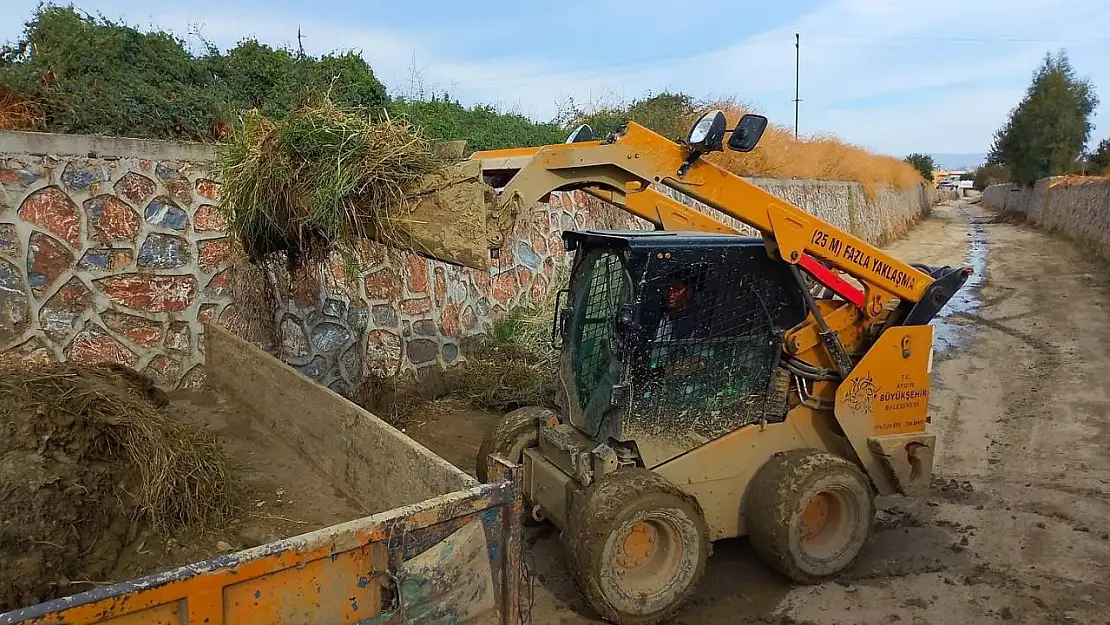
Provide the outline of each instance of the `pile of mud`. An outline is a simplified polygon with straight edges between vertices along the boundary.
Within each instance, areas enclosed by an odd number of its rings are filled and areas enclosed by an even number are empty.
[[[144,378],[126,368],[111,365],[84,368],[67,363],[29,368],[0,368],[0,532],[0,612],[89,589],[103,582],[124,548],[146,527],[166,532],[180,528],[221,524],[235,514],[238,502],[228,460],[209,432],[168,419],[155,406],[165,405],[165,396]]]

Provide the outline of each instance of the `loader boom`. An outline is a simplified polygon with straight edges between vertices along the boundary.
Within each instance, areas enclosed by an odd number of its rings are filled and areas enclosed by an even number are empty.
[[[675,189],[761,232],[771,253],[787,263],[798,264],[808,254],[861,281],[866,295],[864,311],[870,318],[879,315],[891,299],[914,303],[922,301],[934,278],[861,239],[842,230],[706,160],[697,159],[680,175],[690,150],[631,121],[624,131],[611,140],[551,145],[541,147],[478,152],[470,158],[481,161],[483,172],[512,175],[500,193],[496,210],[500,222],[508,224],[516,213],[555,190],[580,188],[665,229],[735,232],[734,228],[649,188],[656,183]]]

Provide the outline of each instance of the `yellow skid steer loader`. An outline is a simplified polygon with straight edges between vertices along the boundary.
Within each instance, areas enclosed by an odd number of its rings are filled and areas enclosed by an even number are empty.
[[[528,516],[560,528],[578,588],[603,618],[620,623],[656,623],[672,615],[696,586],[715,540],[745,535],[769,564],[796,582],[811,582],[839,574],[852,564],[870,532],[876,494],[913,494],[929,484],[935,440],[927,431],[933,334],[929,323],[970,276],[970,269],[907,264],[701,158],[714,150],[753,150],[767,125],[766,117],[746,114],[731,131],[719,110],[700,118],[685,141],[673,142],[633,122],[600,141],[583,125],[564,144],[476,153],[459,167],[480,182],[473,194],[487,204],[486,237],[470,237],[472,249],[452,261],[482,267],[478,246],[498,248],[516,216],[554,191],[581,190],[656,225],[654,231],[567,231],[562,238],[574,256],[569,288],[559,294],[553,337],[560,349],[557,409],[523,408],[509,414],[487,434],[476,461],[481,478],[493,453],[523,466]],[[742,237],[734,228],[657,190],[667,186],[759,231],[762,237]]]

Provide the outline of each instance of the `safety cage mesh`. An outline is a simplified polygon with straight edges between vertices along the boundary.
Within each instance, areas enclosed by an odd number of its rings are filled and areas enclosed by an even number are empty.
[[[772,374],[778,362],[782,342],[774,322],[783,303],[782,283],[744,262],[710,262],[702,263],[668,263],[645,272],[652,277],[641,286],[640,296],[643,300],[643,337],[645,348],[637,364],[634,414],[650,430],[673,431],[677,422],[701,437],[712,438],[751,422],[780,420],[767,409],[779,403],[772,401]]]
[[[580,273],[588,281],[584,291],[585,301],[577,303],[579,335],[574,355],[574,367],[576,388],[581,402],[586,403],[593,397],[594,391],[604,384],[611,384],[618,382],[615,355],[611,352],[614,342],[615,320],[620,307],[630,299],[630,285],[623,260],[617,252],[606,250],[596,250],[584,258]]]

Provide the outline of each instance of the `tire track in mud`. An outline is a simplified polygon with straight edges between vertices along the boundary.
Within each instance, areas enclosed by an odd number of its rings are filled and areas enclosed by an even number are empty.
[[[1014,357],[1007,362],[969,363],[968,377],[973,378],[982,373],[998,373],[1005,368],[1011,375],[996,375],[994,382],[1002,387],[1006,409],[1003,415],[995,415],[995,423],[1008,425],[1012,432],[1006,438],[1024,441],[1029,439],[1035,424],[1030,419],[1045,413],[1054,395],[1051,391],[1056,381],[1049,373],[1061,366],[1062,356],[1057,345],[1017,326],[1043,314],[1051,306],[1040,289],[1022,289],[1004,282],[1009,276],[1009,256],[1015,251],[1002,244],[999,249],[991,246],[990,226],[1013,227],[987,214],[983,209],[962,205],[956,211],[967,223],[971,233],[971,240],[966,259],[975,272],[964,288],[966,292],[939,316],[941,327],[956,318],[963,322],[958,327],[964,332],[952,331],[947,333],[950,349],[975,352],[985,343],[994,344],[1001,340],[1012,339],[1029,346],[1031,354],[1024,354],[1021,349],[1010,350]],[[1012,468],[1001,465],[999,445],[991,444],[987,446],[989,470],[976,478],[992,480],[995,475],[1010,475]],[[1012,313],[1002,312],[1007,307],[1025,305],[1014,298],[1019,291],[1030,300],[1028,309]],[[963,397],[956,395],[955,417],[960,418],[959,411],[964,403]],[[1015,360],[1030,358],[1023,371]],[[997,319],[991,317],[994,312],[1001,312]],[[947,353],[946,357],[959,357],[954,353]],[[1003,440],[1002,435],[991,440]]]

